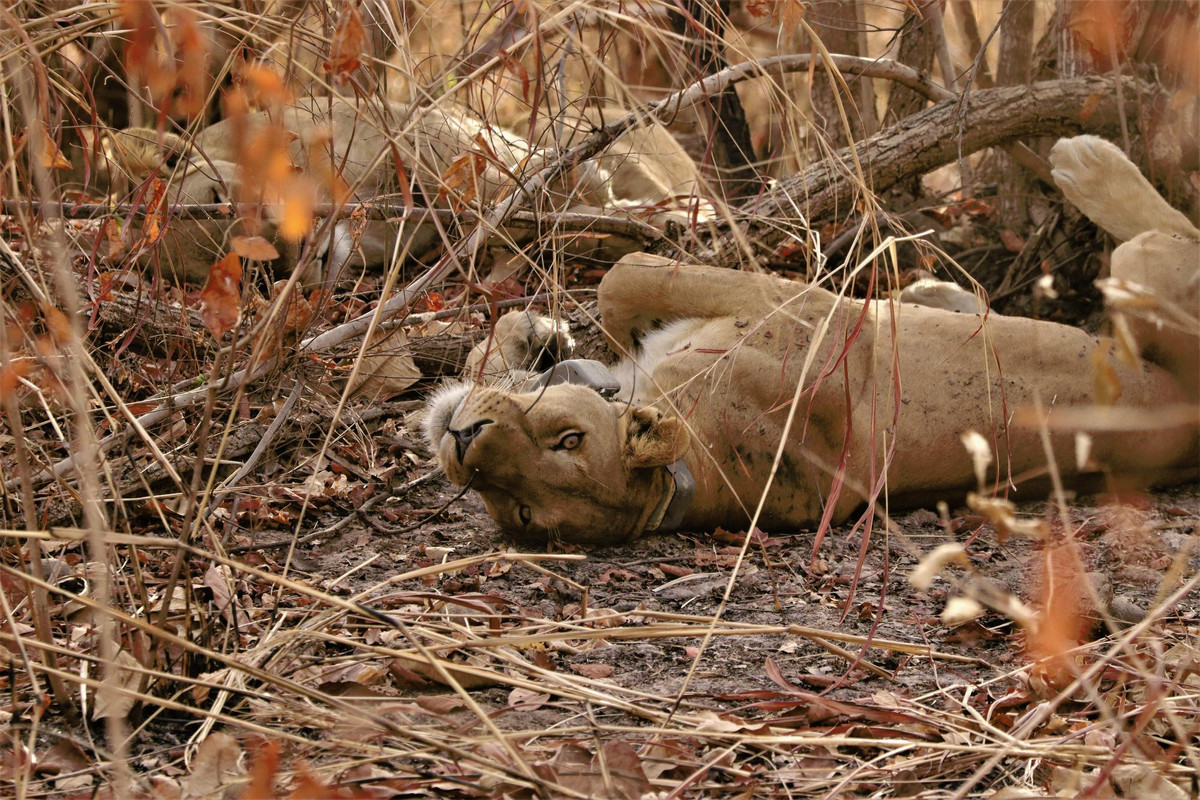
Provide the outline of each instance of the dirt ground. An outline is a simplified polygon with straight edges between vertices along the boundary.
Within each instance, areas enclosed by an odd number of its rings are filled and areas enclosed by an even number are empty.
[[[962,507],[944,522],[930,509],[898,514],[889,536],[876,524],[867,543],[860,527],[835,527],[819,545],[814,531],[762,533],[739,559],[745,535],[725,532],[654,535],[620,546],[588,551],[581,560],[539,562],[542,573],[519,561],[489,561],[398,585],[388,582],[398,573],[489,553],[541,551],[506,543],[472,493],[452,503],[439,517],[401,534],[379,530],[420,519],[450,501],[458,487],[432,482],[381,507],[368,524],[355,524],[297,554],[293,561],[314,584],[347,597],[365,593],[363,604],[383,613],[424,601],[429,614],[447,613],[431,597],[455,597],[500,616],[503,630],[601,630],[598,637],[551,641],[521,653],[538,667],[635,700],[635,710],[567,701],[549,685],[545,694],[482,681],[470,694],[498,727],[537,753],[537,740],[562,779],[563,740],[582,743],[584,754],[615,738],[641,748],[644,771],[665,782],[674,768],[701,762],[706,751],[681,732],[674,739],[681,749],[652,771],[645,755],[651,727],[674,730],[660,715],[674,712],[711,719],[715,730],[790,730],[885,737],[923,721],[927,738],[953,735],[945,720],[985,716],[994,727],[1009,731],[1054,690],[1030,666],[1025,631],[994,612],[966,624],[947,626],[940,618],[948,597],[964,590],[966,573],[952,568],[927,591],[918,591],[906,580],[923,554],[948,541],[966,542],[973,570],[1013,590],[1035,608],[1050,594],[1047,548],[1019,538],[1001,540],[993,526]],[[1200,486],[1191,484],[1137,497],[1070,499],[1068,525],[1086,569],[1104,575],[1118,601],[1146,609],[1192,575],[1198,564],[1193,540],[1200,529]],[[805,758],[786,748],[772,767],[707,772],[705,793],[801,791]],[[444,685],[410,677],[370,690],[380,699],[449,697],[452,710],[439,720],[478,729],[479,723]],[[950,787],[959,776],[944,767],[937,771],[892,771],[888,782],[896,797]],[[1191,592],[1154,623],[1166,640],[1188,640],[1195,632],[1200,599]],[[1090,602],[1068,591],[1055,594],[1055,615],[1095,614]],[[848,797],[879,790],[880,776],[870,771],[843,782]],[[1032,500],[1019,506],[1019,518],[1057,520],[1057,505]],[[1082,701],[1059,710],[1074,725],[1096,719],[1097,709]],[[675,620],[688,626],[679,636],[662,636],[643,627]],[[1056,778],[1041,761],[1034,784],[1051,785]],[[1079,665],[1087,664],[1102,648],[1095,645],[1080,650]],[[424,593],[425,601],[395,599],[403,590]],[[1101,685],[1108,689],[1123,679],[1109,674]],[[709,623],[719,634],[703,642]]]
[[[635,619],[644,611],[712,618],[729,591],[721,621],[758,626],[800,626],[924,645],[969,659],[935,667],[927,658],[909,658],[879,650],[848,650],[894,674],[888,680],[868,674],[802,637],[780,633],[713,639],[699,662],[690,693],[735,699],[739,693],[779,688],[763,670],[764,661],[772,658],[783,674],[799,685],[858,697],[882,689],[920,694],[958,683],[981,685],[999,679],[1006,689],[1019,683],[1008,674],[1025,663],[1020,632],[997,614],[951,629],[939,617],[954,583],[943,577],[930,592],[916,591],[906,580],[923,554],[948,541],[968,542],[973,567],[1036,605],[1040,547],[1021,539],[1000,541],[992,525],[963,507],[951,513],[949,533],[933,510],[901,512],[890,537],[876,527],[865,547],[861,528],[834,527],[815,550],[816,532],[766,533],[756,536],[734,576],[744,534],[721,531],[652,535],[618,546],[578,552],[586,559],[552,564],[556,579],[515,568],[492,576],[478,569],[441,577],[443,592],[475,591],[500,598],[510,609],[529,618],[562,621],[580,613],[583,586],[591,610],[610,610]],[[1193,483],[1142,496],[1135,505],[1102,505],[1095,496],[1072,502],[1069,513],[1084,564],[1111,580],[1113,593],[1145,609],[1153,603],[1176,556],[1185,555],[1185,576],[1200,564],[1190,539],[1200,528],[1200,486]],[[392,535],[360,525],[315,546],[302,558],[317,583],[353,573],[338,589],[355,595],[401,571],[446,560],[505,551],[539,552],[504,540],[475,494],[469,492],[434,520],[408,532]],[[651,646],[639,643],[557,656],[556,667],[593,663],[613,665],[615,682],[661,696],[675,695],[693,660],[694,641],[662,641]],[[422,513],[443,506],[459,489],[441,481],[401,504]],[[1167,615],[1176,624],[1196,624],[1200,599],[1193,593]],[[1030,502],[1019,506],[1021,518],[1054,516],[1050,502]]]

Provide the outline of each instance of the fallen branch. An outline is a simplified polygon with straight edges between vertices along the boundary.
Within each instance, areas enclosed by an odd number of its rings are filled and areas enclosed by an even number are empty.
[[[559,230],[623,236],[644,242],[653,242],[663,238],[663,232],[658,228],[631,217],[574,212],[540,212],[518,211],[506,222],[506,226],[523,230]],[[459,210],[402,205],[392,195],[384,195],[358,205],[317,204],[313,209],[313,217],[349,218],[356,215],[362,218],[397,223],[409,221],[419,224],[436,218],[443,226],[470,225],[478,222],[480,217],[469,209]],[[150,213],[144,205],[118,204],[80,204],[31,202],[4,200],[0,202],[0,214],[13,215],[24,212],[40,214],[44,211],[66,219],[98,219],[114,215],[122,217],[144,218]],[[231,206],[226,203],[174,204],[162,214],[169,219],[198,220],[231,220]],[[259,204],[241,203],[249,209]]]

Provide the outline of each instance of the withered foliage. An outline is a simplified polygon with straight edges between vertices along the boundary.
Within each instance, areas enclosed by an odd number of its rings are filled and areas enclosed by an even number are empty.
[[[117,4],[17,3],[0,10],[0,123],[6,143],[0,192],[0,653],[0,795],[25,798],[762,797],[1189,797],[1197,777],[1197,492],[1145,495],[1116,484],[1096,503],[1058,495],[1045,507],[1014,504],[994,430],[963,438],[979,482],[966,507],[873,517],[821,540],[811,532],[720,531],[665,537],[597,553],[508,551],[477,504],[453,499],[409,419],[439,376],[453,374],[500,309],[531,303],[594,320],[591,293],[618,247],[650,248],[795,276],[882,298],[929,274],[978,282],[996,311],[1095,323],[1106,241],[1037,183],[1018,147],[957,153],[913,167],[834,150],[844,121],[814,114],[810,93],[827,91],[865,138],[985,106],[1001,52],[1024,63],[1033,79],[1074,86],[1053,124],[1128,139],[1180,208],[1196,201],[1199,35],[1190,4],[1075,0],[1059,4],[893,1],[853,4],[857,61],[826,62],[819,39],[849,17],[834,2],[482,3],[471,0],[246,3],[124,0]],[[532,181],[575,192],[600,153],[612,178],[654,154],[619,150],[612,124],[670,98],[655,117],[698,166],[694,175],[655,173],[657,200],[568,213],[528,187]],[[391,137],[389,195],[361,200],[333,127],[314,129],[300,148],[281,111],[299,100],[336,95]],[[423,188],[388,103],[457,109],[543,149],[516,160],[481,132]],[[354,253],[380,223],[396,246],[384,268],[313,277],[327,251]],[[270,124],[239,130],[232,162],[215,164],[189,144],[204,126],[261,114]],[[1137,353],[1128,321],[1116,320],[1111,353],[1093,364],[1098,405],[1120,396],[1111,364]],[[121,175],[110,134],[125,127],[148,131],[145,175]],[[699,79],[745,63],[736,92],[694,86]],[[181,203],[173,189],[198,172],[219,190]],[[1033,124],[1002,141],[1046,151]],[[895,86],[916,97],[908,122],[895,119]],[[932,140],[978,135],[947,124]],[[718,147],[723,130],[751,152]],[[1004,408],[1017,425],[1046,420]],[[1170,323],[1195,310],[1164,309]]]

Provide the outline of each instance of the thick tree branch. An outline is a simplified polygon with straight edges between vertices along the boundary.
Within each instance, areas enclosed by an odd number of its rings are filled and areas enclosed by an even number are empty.
[[[1163,98],[1161,89],[1130,77],[1117,79],[1089,76],[1023,86],[1003,87],[971,92],[964,110],[958,100],[944,100],[857,145],[857,154],[867,172],[871,191],[878,192],[911,175],[922,174],[982,148],[999,146],[1027,136],[1056,136],[1081,132],[1106,133],[1117,129],[1116,83],[1120,82],[1126,95],[1139,96],[1147,106]],[[850,168],[851,154],[845,148],[829,159],[813,165],[800,173],[778,182],[767,194],[743,205],[738,232],[723,232],[711,245],[690,248],[696,257],[708,263],[733,263],[746,254],[739,242],[750,242],[754,258],[769,254],[791,234],[781,220],[795,220],[798,227],[818,219],[845,216],[855,209],[863,191]]]
[[[546,212],[516,211],[506,223],[508,227],[524,230],[542,230],[553,228],[564,231],[585,231],[593,233],[618,235],[651,243],[663,237],[662,231],[642,221],[628,217],[577,212]],[[381,196],[366,204],[316,204],[311,212],[317,217],[348,218],[357,214],[366,219],[396,222],[408,221],[419,224],[436,217],[443,226],[458,224],[469,226],[479,220],[478,215],[468,209],[431,208],[405,205],[393,196]],[[0,214],[14,214],[23,209],[39,214],[45,211],[64,219],[98,219],[113,215],[138,219],[147,217],[150,212],[144,205],[69,204],[1,200]],[[228,203],[190,204],[173,204],[163,215],[169,219],[202,220],[231,220],[231,209]]]

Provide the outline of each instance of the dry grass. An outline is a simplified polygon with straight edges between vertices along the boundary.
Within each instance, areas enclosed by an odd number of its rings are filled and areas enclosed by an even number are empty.
[[[487,237],[528,212],[523,192],[462,219],[436,263],[365,277],[354,292],[303,298],[298,274],[270,291],[250,276],[230,301],[244,317],[221,337],[204,332],[188,291],[148,280],[129,292],[113,275],[131,268],[127,250],[105,267],[97,257],[117,225],[127,246],[149,223],[126,206],[84,222],[59,218],[59,203],[128,201],[80,170],[82,151],[70,145],[148,82],[161,106],[178,89],[196,104],[168,123],[147,95],[129,104],[127,121],[195,129],[220,107],[228,74],[245,68],[229,51],[236,40],[290,77],[292,93],[328,91],[338,78],[323,67],[343,26],[325,15],[299,25],[218,2],[178,3],[217,44],[209,85],[187,70],[185,44],[176,63],[149,51],[132,83],[122,59],[149,4],[124,4],[9,4],[0,13],[0,86],[5,217],[0,217],[0,393],[3,397],[0,594],[8,708],[0,712],[0,787],[12,797],[389,797],[412,796],[671,797],[694,796],[883,797],[1196,796],[1198,702],[1193,512],[1174,516],[1193,537],[1162,565],[1162,587],[1140,623],[1077,647],[1075,642],[1003,666],[938,642],[844,632],[833,615],[823,627],[733,621],[727,604],[759,548],[769,568],[768,545],[743,535],[719,564],[722,600],[702,615],[594,605],[590,578],[575,571],[584,556],[491,552],[459,558],[434,546],[437,522],[425,523],[418,566],[378,579],[381,555],[354,557],[341,574],[313,568],[304,542],[353,542],[336,516],[375,509],[352,522],[360,530],[425,519],[426,498],[399,512],[383,496],[418,497],[429,465],[400,422],[419,402],[368,403],[353,393],[368,355],[405,355],[422,331],[405,313],[468,305],[488,274]],[[696,151],[712,150],[703,120],[712,85],[697,87],[691,38],[672,32],[662,5],[600,2],[490,4],[435,0],[364,6],[382,47],[337,88],[371,101],[458,102],[541,143],[576,149],[541,174],[543,182],[611,142],[628,120],[581,131],[563,124],[575,109],[605,105],[648,107]],[[900,70],[882,66],[865,91],[834,92],[840,112],[827,126],[813,123],[811,87],[842,76],[809,68],[828,55],[804,39],[822,14],[787,0],[738,10],[727,34],[727,62],[754,61],[739,72],[759,176],[781,176],[836,152],[837,137],[866,124],[849,98],[885,103]],[[924,265],[954,269],[937,251],[894,231],[857,165],[841,151],[861,199],[855,220],[757,219],[759,225],[787,225],[788,244],[815,254],[809,277],[844,289],[899,281],[897,242],[914,247]],[[765,660],[772,691],[723,698],[690,683],[738,643],[757,648],[774,636],[873,677],[872,692],[807,690]],[[495,282],[484,301],[539,294],[564,315],[593,277],[566,245],[546,251],[522,244],[509,266],[519,279]],[[577,658],[614,644],[683,647],[688,663],[668,693]],[[489,579],[517,575],[521,584],[559,587],[573,599],[553,619],[489,591]],[[702,186],[717,226],[744,220],[729,177],[740,165],[705,165]],[[870,57],[881,56],[906,4],[885,3],[866,12]],[[888,689],[900,665],[924,676],[921,692]],[[763,60],[809,49],[816,55],[786,71]],[[941,681],[945,670],[970,669],[977,681]],[[995,19],[997,3],[978,3],[980,28]],[[57,146],[77,163],[73,173],[57,169]],[[1012,633],[1002,647],[1016,653],[1026,634]],[[1060,537],[1072,530],[1065,510],[1056,517]],[[953,29],[943,44],[970,53]],[[1137,543],[1147,531],[1114,523]],[[976,213],[960,194],[955,216]],[[733,670],[725,690],[743,691]]]

